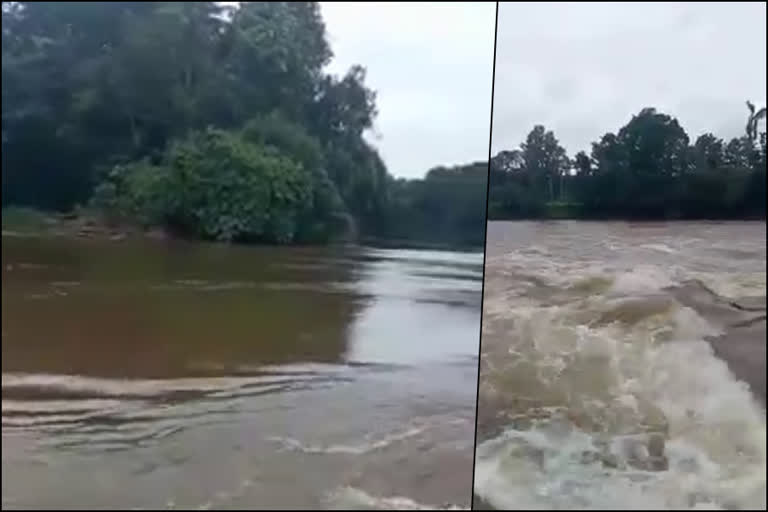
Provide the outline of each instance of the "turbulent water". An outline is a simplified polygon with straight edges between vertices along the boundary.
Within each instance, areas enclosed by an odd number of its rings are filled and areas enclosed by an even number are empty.
[[[240,248],[173,243],[73,241],[64,239],[3,237],[2,258],[2,508],[467,508],[471,497],[482,254],[354,248]]]
[[[479,415],[475,486],[478,502],[494,508],[727,509],[766,508],[765,342],[766,232],[765,223],[698,223],[644,224],[563,222],[553,223],[494,223],[489,223],[483,318]]]

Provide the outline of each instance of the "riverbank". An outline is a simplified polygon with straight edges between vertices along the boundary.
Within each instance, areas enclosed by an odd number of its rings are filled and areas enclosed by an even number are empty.
[[[2,236],[24,237],[43,236],[53,236],[118,241],[129,239],[144,238],[158,240],[166,240],[182,238],[162,228],[153,228],[145,229],[139,226],[122,223],[109,223],[96,213],[88,211],[61,213],[48,213],[33,209],[11,207],[2,209]],[[331,242],[325,245],[358,245],[384,249],[402,249],[471,252],[483,251],[483,245],[454,242],[427,241],[408,239],[395,239],[367,236],[363,236],[356,240]]]
[[[146,229],[124,223],[110,223],[94,212],[86,211],[77,211],[62,213],[50,213],[28,208],[9,207],[2,210],[2,236],[28,237],[33,236],[58,236],[76,238],[92,238],[117,241],[132,237],[140,237],[156,239],[164,239],[172,237],[167,231],[159,228]]]

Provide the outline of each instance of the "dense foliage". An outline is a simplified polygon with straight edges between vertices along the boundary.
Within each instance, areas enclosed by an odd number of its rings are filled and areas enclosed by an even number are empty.
[[[299,218],[312,203],[313,186],[312,175],[298,163],[268,147],[245,142],[242,136],[225,132],[210,130],[203,133],[193,133],[188,140],[175,142],[158,166],[145,161],[124,166],[116,166],[106,179],[97,187],[94,202],[109,211],[150,224],[161,224],[197,237],[221,240],[259,240],[287,242],[296,238]]]
[[[464,208],[477,208],[475,220],[484,214],[485,186],[466,189],[463,174],[404,183],[393,179],[376,150],[363,138],[377,115],[375,93],[365,85],[365,68],[355,65],[342,77],[324,71],[332,55],[317,2],[242,2],[234,7],[212,2],[2,2],[2,204],[64,211],[89,203],[116,220],[163,226],[187,236],[224,240],[276,242],[317,241],[356,235],[419,237],[418,232],[439,233],[446,239],[463,239],[460,230],[483,230],[470,222]],[[431,205],[442,194],[456,204],[437,209]]]
[[[675,218],[698,219],[766,218],[766,134],[758,132],[757,125],[765,110],[756,113],[750,103],[750,114],[746,135],[726,142],[710,133],[699,136],[693,144],[677,120],[652,108],[643,109],[616,133],[607,133],[593,143],[590,156],[583,150],[570,159],[553,133],[539,125],[533,129],[519,149],[499,152],[491,161],[490,180],[489,219],[529,218]]]
[[[424,180],[398,180],[393,183],[390,213],[387,218],[388,224],[387,233],[389,237],[403,240],[446,241],[456,244],[467,245],[484,245],[486,211],[488,161],[449,168],[439,166],[429,171]]]

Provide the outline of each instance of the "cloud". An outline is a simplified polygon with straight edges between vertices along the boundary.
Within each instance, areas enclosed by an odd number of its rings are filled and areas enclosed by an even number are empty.
[[[651,106],[677,117],[692,138],[710,130],[723,138],[742,134],[747,111],[744,102],[748,99],[765,105],[766,77],[766,3],[594,3],[563,4],[541,3],[504,3],[500,4],[494,108],[493,152],[516,147],[536,122],[553,130],[571,155],[582,149],[589,150],[590,143],[606,132],[617,130],[643,107]]]
[[[458,164],[487,159],[488,150],[495,13],[495,4],[490,2],[444,3],[320,3],[334,56],[328,70],[341,75],[352,65],[358,63],[367,67],[367,84],[377,91],[378,117],[374,131],[380,136],[368,136],[369,140],[378,148],[390,171],[396,176],[419,177],[434,166]]]

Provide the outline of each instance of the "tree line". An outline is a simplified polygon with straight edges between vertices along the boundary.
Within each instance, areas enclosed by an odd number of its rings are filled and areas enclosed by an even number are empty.
[[[490,174],[489,219],[547,218],[698,219],[729,219],[766,218],[766,133],[758,130],[758,122],[765,117],[765,109],[756,110],[748,101],[749,110],[746,133],[727,142],[711,133],[702,134],[693,141],[676,119],[653,108],[644,108],[616,132],[606,133],[592,144],[591,152],[580,151],[571,158],[560,144],[554,133],[541,125],[536,125],[518,149],[501,151],[491,159]]]
[[[324,71],[333,55],[318,2],[241,2],[235,6],[211,2],[2,2],[2,203],[64,212],[80,205],[95,210],[111,222],[132,222],[147,226],[162,226],[180,235],[214,240],[279,243],[324,242],[352,234],[400,238],[482,243],[488,163],[434,169],[422,180],[395,180],[376,150],[364,137],[377,116],[376,93],[365,84],[366,68],[355,64],[341,77]]]

